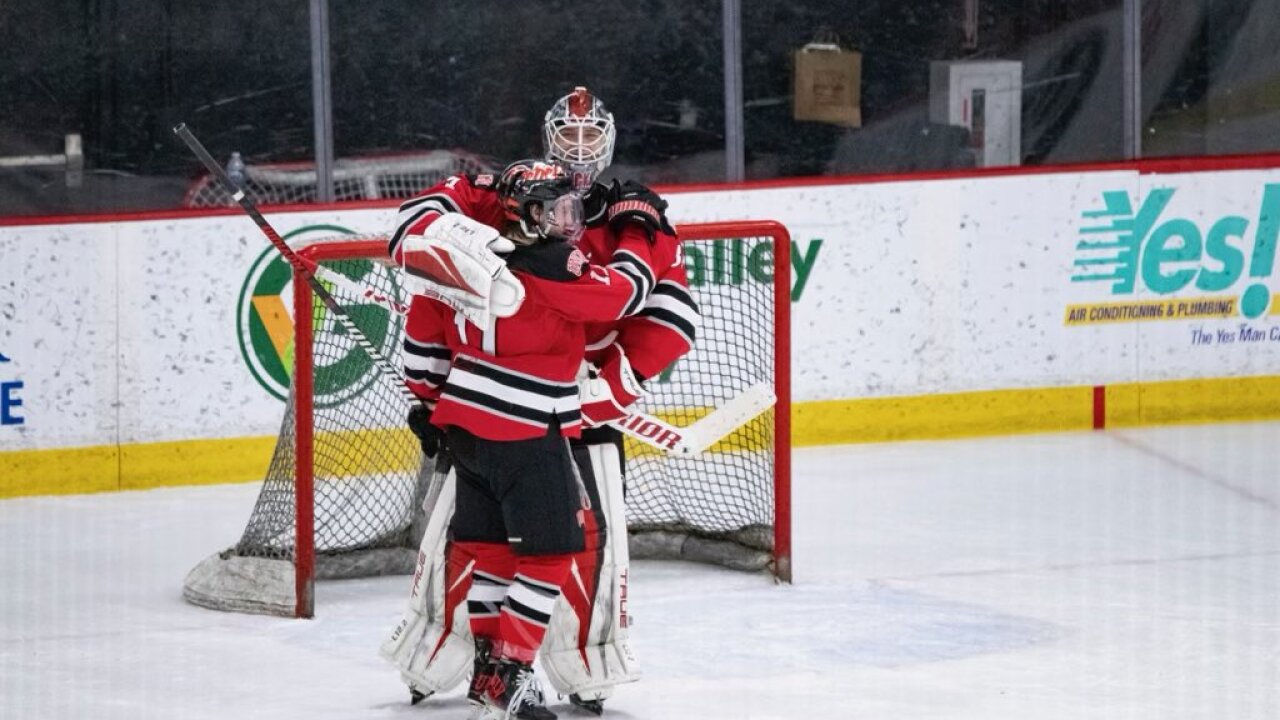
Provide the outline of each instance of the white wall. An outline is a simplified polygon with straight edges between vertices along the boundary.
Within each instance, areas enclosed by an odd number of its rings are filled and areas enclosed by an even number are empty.
[[[813,186],[669,194],[672,217],[679,222],[737,219],[778,219],[792,231],[794,256],[814,260],[793,316],[793,386],[796,400],[826,399],[1274,373],[1280,368],[1280,315],[1225,317],[1065,325],[1067,306],[1132,301],[1188,301],[1205,296],[1237,298],[1255,284],[1263,294],[1280,292],[1276,269],[1249,277],[1260,225],[1265,184],[1280,184],[1280,170],[1251,170],[1171,175],[1143,175],[1130,171],[1046,174],[871,184]],[[274,434],[278,428],[283,404],[255,382],[241,355],[235,313],[247,274],[269,245],[251,221],[240,214],[183,219],[0,227],[0,356],[0,383],[10,383],[10,424],[0,426],[0,450]],[[1225,241],[1242,257],[1241,276],[1215,292],[1189,287],[1164,295],[1144,285],[1140,272],[1132,293],[1115,293],[1110,282],[1072,282],[1076,260],[1106,254],[1077,250],[1078,241],[1117,234],[1084,235],[1081,228],[1111,221],[1084,215],[1103,208],[1103,192],[1126,193],[1134,211],[1162,187],[1174,193],[1144,239],[1138,261],[1151,255],[1150,238],[1172,219],[1206,240],[1220,219],[1236,215],[1246,231]],[[385,231],[395,215],[391,208],[278,213],[269,218],[283,235],[316,225],[336,225],[358,232]],[[1165,275],[1183,269],[1221,271],[1224,265],[1202,249],[1196,259],[1158,264]],[[1261,332],[1262,341],[1245,342],[1241,326]],[[313,230],[303,236],[333,235],[331,230]],[[1238,339],[1225,344],[1219,330]],[[1187,242],[1174,238],[1171,252]]]

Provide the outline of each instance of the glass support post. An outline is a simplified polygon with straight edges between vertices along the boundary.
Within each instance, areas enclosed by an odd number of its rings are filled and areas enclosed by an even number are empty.
[[[334,151],[332,119],[331,84],[329,14],[328,0],[310,0],[311,55],[314,133],[317,202],[328,203],[334,201],[333,174],[333,155]]]
[[[725,147],[725,182],[741,182],[745,176],[743,113],[741,26],[741,0],[723,0],[724,107]]]
[[[1137,159],[1142,157],[1142,134],[1143,118],[1142,114],[1141,49],[1141,0],[1123,0],[1122,17],[1122,69],[1123,75],[1122,94],[1123,151],[1126,159]]]

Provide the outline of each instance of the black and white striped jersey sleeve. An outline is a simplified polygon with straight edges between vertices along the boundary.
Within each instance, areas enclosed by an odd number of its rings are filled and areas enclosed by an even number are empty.
[[[451,355],[449,348],[441,343],[421,342],[406,335],[403,347],[403,361],[406,380],[415,391],[420,389],[419,396],[435,396],[448,377]]]
[[[655,279],[653,271],[646,260],[634,252],[624,249],[619,249],[614,254],[608,267],[623,276],[632,285],[632,294],[622,313],[623,317],[636,314],[644,305],[655,286]]]
[[[412,299],[405,327],[405,334],[402,349],[402,361],[406,383],[417,396],[432,402],[438,398],[449,373],[452,354],[447,344],[445,325],[444,307],[436,301],[423,296],[416,296]]]
[[[441,185],[420,196],[410,199],[402,204],[398,213],[396,224],[388,243],[388,255],[399,263],[401,259],[398,252],[405,236],[413,234],[420,234],[431,221],[447,212],[461,212],[458,200],[445,191]]]
[[[687,287],[673,280],[661,280],[654,288],[639,313],[638,317],[666,328],[680,336],[690,348],[694,347],[701,322],[701,315],[697,304]]]

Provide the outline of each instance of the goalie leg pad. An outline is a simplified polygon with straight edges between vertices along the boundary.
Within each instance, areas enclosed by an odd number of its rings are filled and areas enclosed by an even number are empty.
[[[588,551],[577,555],[561,597],[557,602],[541,655],[542,666],[555,690],[564,695],[575,694],[586,700],[607,699],[615,685],[637,680],[642,676],[628,642],[626,597],[629,566],[623,485],[621,446],[620,442],[590,445],[575,454],[584,483],[598,500],[605,520],[605,542],[601,552]]]
[[[465,619],[462,628],[455,627],[445,635],[442,625],[427,623],[421,615],[406,627],[406,631],[419,638],[419,642],[403,646],[405,653],[388,658],[398,666],[402,680],[412,689],[426,695],[449,691],[463,683],[471,669],[474,656],[474,643],[469,632],[465,632]]]
[[[465,603],[475,561],[446,542],[446,530],[453,511],[455,492],[455,473],[450,473],[441,486],[438,496],[430,497],[429,521],[420,546],[417,566],[405,615],[380,649],[380,654],[399,669],[403,679],[413,690],[426,694],[448,691],[462,682],[471,667],[474,649]]]

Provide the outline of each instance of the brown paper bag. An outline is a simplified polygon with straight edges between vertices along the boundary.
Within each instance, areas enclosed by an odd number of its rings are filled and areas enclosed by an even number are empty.
[[[812,43],[794,52],[794,120],[826,122],[851,127],[861,127],[860,93],[861,54],[855,51],[843,49],[836,45]]]

